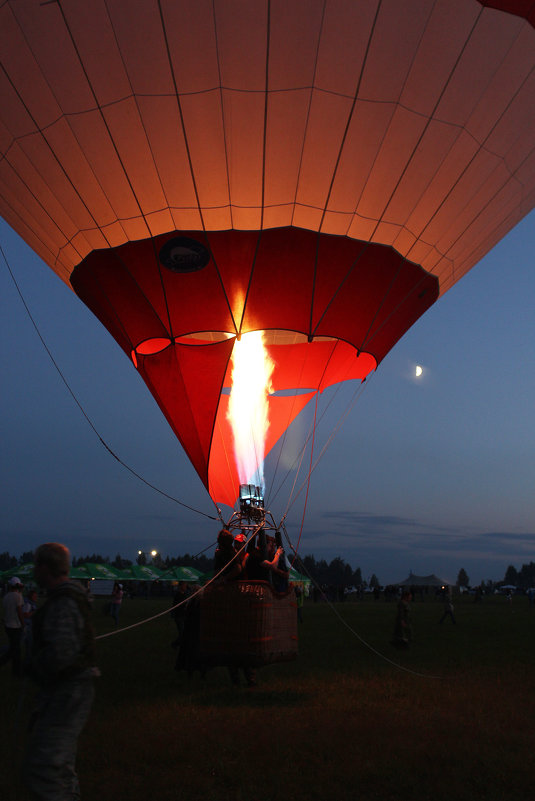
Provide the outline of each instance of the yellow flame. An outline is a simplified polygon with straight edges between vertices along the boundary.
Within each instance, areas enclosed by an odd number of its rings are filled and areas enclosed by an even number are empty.
[[[266,438],[269,425],[267,396],[271,390],[271,377],[274,366],[264,345],[263,332],[252,332],[242,335],[240,340],[235,341],[232,357],[232,386],[229,402],[228,417],[233,430],[235,454],[240,483],[252,483],[264,488],[264,473],[263,468]]]

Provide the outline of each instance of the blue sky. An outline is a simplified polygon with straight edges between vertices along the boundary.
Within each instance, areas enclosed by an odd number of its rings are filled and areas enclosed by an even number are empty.
[[[507,567],[535,560],[535,267],[535,213],[528,216],[406,334],[364,386],[344,424],[313,472],[300,550],[317,558],[341,556],[368,579],[375,572],[382,583],[404,579],[410,570],[454,581],[462,566],[473,582],[502,578]],[[113,458],[86,421],[40,342],[3,261],[0,266],[1,337],[2,519],[0,526],[0,549],[16,555],[52,538],[66,543],[75,555],[97,552],[134,558],[138,549],[156,548],[165,554],[197,553],[214,541],[219,524],[183,508],[143,484]],[[34,319],[64,377],[101,437],[117,456],[157,488],[211,516],[215,509],[143,382],[118,346],[65,285],[29,250],[4,222],[0,222],[0,242]],[[318,449],[353,399],[354,385],[322,398],[330,406],[318,433]],[[300,528],[304,491],[288,513],[289,536],[296,541]],[[285,489],[271,503],[275,518],[285,512],[288,493]],[[413,375],[417,363],[425,368],[420,380]],[[297,421],[296,436],[305,426],[305,419]]]

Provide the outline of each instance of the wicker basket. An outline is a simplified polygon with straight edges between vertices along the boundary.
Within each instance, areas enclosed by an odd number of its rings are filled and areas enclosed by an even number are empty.
[[[200,660],[206,665],[228,665],[256,667],[274,662],[291,660],[297,657],[298,649],[296,600],[293,590],[283,594],[276,593],[269,583],[261,581],[234,581],[209,586],[203,594],[200,612]]]

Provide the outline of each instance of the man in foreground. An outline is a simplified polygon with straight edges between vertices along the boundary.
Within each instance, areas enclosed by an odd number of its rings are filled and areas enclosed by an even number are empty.
[[[77,739],[87,720],[94,695],[93,678],[98,672],[94,667],[94,634],[89,617],[90,609],[85,590],[77,583],[69,580],[70,555],[66,546],[56,543],[48,543],[38,547],[35,553],[34,579],[47,591],[47,599],[33,617],[33,645],[31,665],[31,676],[41,688],[31,722],[28,746],[24,767],[24,779],[37,801],[65,801],[80,798],[78,781],[75,769]]]

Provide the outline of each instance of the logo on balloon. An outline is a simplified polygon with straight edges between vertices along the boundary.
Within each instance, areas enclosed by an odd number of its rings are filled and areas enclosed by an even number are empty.
[[[176,273],[187,273],[201,270],[207,265],[210,259],[210,254],[206,247],[199,242],[190,238],[184,237],[176,237],[166,242],[159,252],[159,261],[169,270]]]

